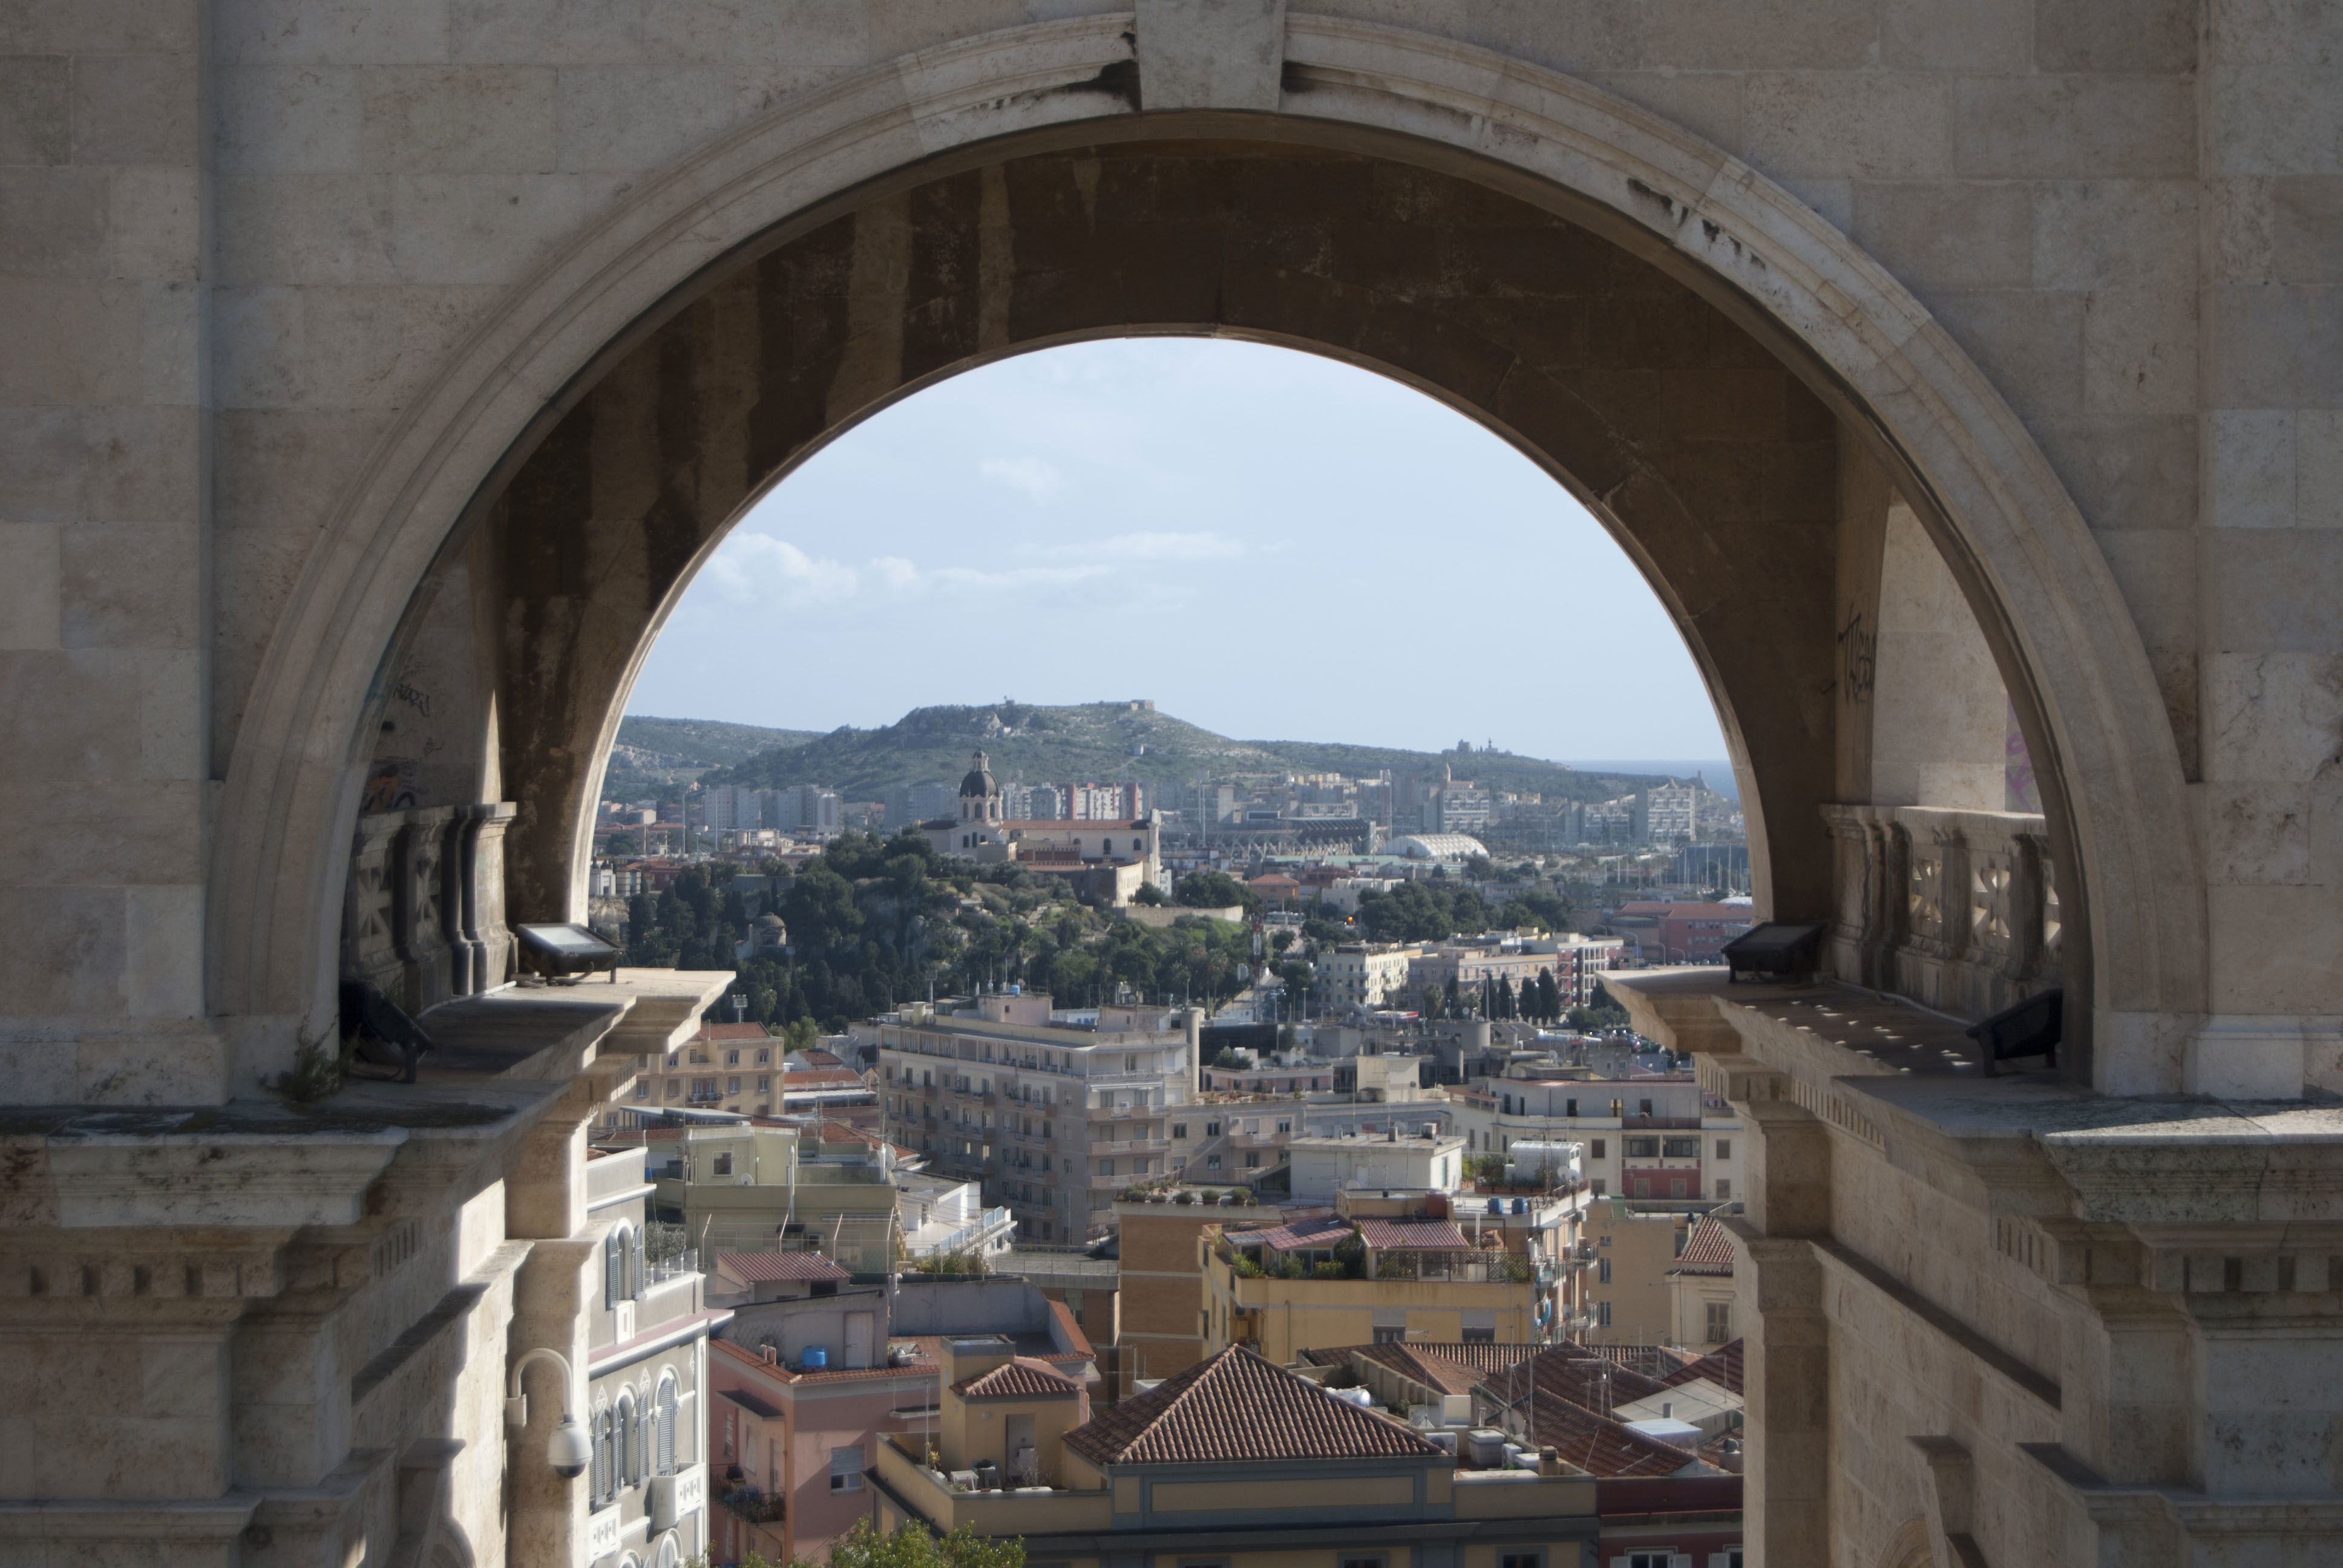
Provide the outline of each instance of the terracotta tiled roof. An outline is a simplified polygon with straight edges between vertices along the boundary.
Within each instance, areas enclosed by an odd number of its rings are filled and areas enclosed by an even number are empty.
[[[1694,1225],[1686,1241],[1684,1250],[1669,1271],[1673,1273],[1730,1276],[1734,1273],[1735,1255],[1731,1236],[1720,1220],[1712,1214],[1703,1216]]]
[[[860,1072],[841,1068],[795,1070],[785,1072],[779,1080],[779,1091],[785,1095],[868,1089],[868,1085]]]
[[[722,1042],[755,1042],[770,1045],[774,1038],[761,1025],[742,1023],[703,1023],[697,1038],[703,1041]]]
[[[850,1272],[820,1253],[806,1251],[763,1253],[719,1252],[717,1260],[719,1271],[744,1282],[764,1282],[788,1281],[839,1282],[852,1278]]]
[[[1331,1365],[1355,1356],[1381,1364],[1403,1376],[1451,1394],[1468,1394],[1493,1373],[1538,1354],[1543,1347],[1534,1344],[1385,1342],[1311,1353],[1312,1360]]]
[[[1604,1479],[1673,1475],[1699,1462],[1694,1454],[1644,1436],[1602,1412],[1662,1391],[1665,1385],[1580,1346],[1569,1345],[1541,1352],[1486,1379],[1484,1396],[1524,1418],[1533,1444],[1554,1447],[1561,1459]]]
[[[1081,1385],[1037,1360],[1018,1357],[978,1376],[961,1380],[952,1385],[953,1392],[970,1399],[1066,1397],[1081,1394]]]
[[[1452,1221],[1394,1221],[1374,1219],[1362,1219],[1358,1224],[1367,1245],[1372,1249],[1434,1250],[1470,1250],[1473,1245]]]
[[[1351,1230],[1349,1223],[1330,1214],[1296,1220],[1282,1227],[1263,1231],[1235,1232],[1237,1239],[1250,1241],[1257,1240],[1262,1244],[1281,1251],[1331,1248],[1346,1237]]]
[[[1562,1399],[1539,1396],[1528,1407],[1530,1435],[1536,1445],[1554,1447],[1560,1459],[1603,1479],[1673,1475],[1700,1462],[1694,1453],[1656,1442],[1591,1410]]]
[[[1580,1347],[1567,1346],[1545,1351],[1493,1372],[1486,1380],[1491,1398],[1501,1405],[1514,1406],[1529,1402],[1558,1401],[1594,1411],[1609,1410],[1660,1392],[1668,1385]]]
[[[1664,1386],[1676,1386],[1697,1380],[1710,1381],[1735,1394],[1744,1394],[1744,1342],[1736,1338],[1663,1379]]]
[[[1167,1464],[1290,1460],[1434,1456],[1443,1452],[1406,1427],[1332,1396],[1316,1384],[1284,1371],[1242,1345],[1232,1345],[1068,1433],[1066,1444],[1099,1464]]]

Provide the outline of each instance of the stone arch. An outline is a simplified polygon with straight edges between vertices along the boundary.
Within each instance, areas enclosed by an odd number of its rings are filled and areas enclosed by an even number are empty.
[[[2100,1026],[2096,1077],[2107,1089],[2175,1087],[2177,1064],[2167,1043],[2128,1036],[2131,1017],[2200,1011],[2202,912],[2173,739],[2143,649],[2097,546],[2031,439],[1982,376],[1896,281],[1813,212],[1726,155],[1582,83],[1483,50],[1396,28],[1295,15],[1286,25],[1282,85],[1273,112],[1144,114],[1128,16],[1036,24],[928,52],[804,95],[655,181],[548,266],[473,337],[368,462],[308,564],[256,683],[222,802],[212,909],[215,1009],[279,1022],[248,1030],[245,1070],[269,1070],[330,993],[334,921],[373,717],[434,563],[487,527],[579,409],[621,392],[628,361],[759,267],[819,235],[958,180],[974,190],[978,269],[988,166],[1178,136],[1384,161],[1546,213],[1664,277],[1759,346],[1896,481],[1976,612],[2044,772],[2059,861],[2078,872],[2066,916]],[[1683,575],[1698,544],[1664,571],[1633,508],[1694,518],[1676,480],[1659,484],[1599,409],[1564,398],[1544,417],[1578,430],[1575,460],[1544,459],[1622,528],[1719,686],[1721,668]],[[1447,364],[1404,364],[1381,352],[1372,310],[1349,338],[1221,321],[1201,299],[1192,310],[1137,324],[1159,330],[1230,330],[1339,352],[1465,404],[1517,439],[1531,414],[1473,397],[1470,344]],[[621,694],[679,584],[766,474],[738,483],[715,522],[686,538],[679,516],[640,520],[670,579],[606,690]],[[1813,843],[1805,812],[1828,791],[1809,776],[1765,806],[1766,832]],[[824,411],[830,430],[917,385],[920,375],[851,384]],[[540,823],[515,877],[535,900],[552,881]],[[937,375],[1023,344],[989,343],[980,312],[974,347],[920,373]],[[517,739],[496,710],[504,755],[549,756],[544,735]],[[1770,860],[1807,879],[1821,863],[1776,842]],[[1805,913],[1821,892],[1804,884],[1775,892]],[[1762,756],[1749,764],[1762,801],[1777,774]],[[1743,718],[1747,699],[1726,690],[1728,723]],[[1805,648],[1800,676],[1828,678]],[[1129,327],[1101,318],[1072,336]],[[608,734],[560,740],[575,753]]]
[[[1877,1568],[1935,1568],[1936,1559],[1926,1519],[1916,1516],[1906,1521],[1892,1536],[1879,1557]]]

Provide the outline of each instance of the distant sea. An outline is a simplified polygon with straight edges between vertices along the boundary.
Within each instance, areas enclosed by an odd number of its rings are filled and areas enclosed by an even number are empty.
[[[1738,799],[1737,782],[1730,761],[1720,759],[1701,760],[1604,759],[1564,759],[1567,766],[1582,770],[1668,776],[1687,779],[1698,772],[1704,776],[1707,787],[1721,796]]]

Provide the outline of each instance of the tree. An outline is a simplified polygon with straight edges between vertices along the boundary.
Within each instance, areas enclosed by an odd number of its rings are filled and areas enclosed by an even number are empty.
[[[1252,908],[1259,900],[1248,888],[1224,872],[1206,870],[1192,873],[1178,879],[1174,888],[1173,901],[1182,907],[1213,909],[1239,906]]]
[[[1132,897],[1132,902],[1141,906],[1158,907],[1165,905],[1169,901],[1158,887],[1151,882],[1141,884]]]
[[[868,1518],[858,1521],[847,1533],[832,1542],[827,1558],[828,1568],[1022,1568],[1025,1554],[1021,1538],[1001,1539],[980,1536],[965,1524],[939,1538],[923,1521],[908,1521],[890,1533],[880,1533]],[[776,1568],[752,1554],[740,1568]],[[818,1568],[810,1559],[798,1558],[789,1568]]]

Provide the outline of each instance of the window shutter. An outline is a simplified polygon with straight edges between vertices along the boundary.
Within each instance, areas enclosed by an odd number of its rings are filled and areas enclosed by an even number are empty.
[[[659,1389],[658,1435],[657,1462],[659,1475],[672,1475],[676,1470],[677,1423],[679,1414],[676,1384],[672,1377],[662,1380]]]
[[[645,1233],[638,1229],[630,1232],[629,1266],[630,1270],[629,1296],[639,1298],[643,1292],[647,1278],[645,1253]]]
[[[614,1307],[624,1297],[622,1264],[623,1232],[613,1231],[606,1241],[605,1254],[605,1271],[606,1306]]]
[[[614,1489],[611,1481],[611,1419],[607,1408],[594,1415],[594,1439],[592,1452],[592,1494],[597,1505],[608,1497]]]

